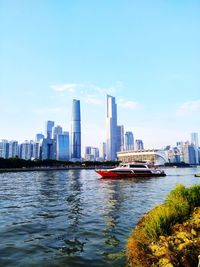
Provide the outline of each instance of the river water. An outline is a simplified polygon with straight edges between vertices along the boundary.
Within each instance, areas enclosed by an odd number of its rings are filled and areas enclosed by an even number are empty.
[[[102,179],[92,170],[78,170],[35,172],[1,173],[0,178],[0,266],[35,267],[35,266],[52,267],[100,266],[105,267],[109,266],[118,267],[125,265],[124,250],[128,236],[142,215],[155,205],[163,202],[170,190],[180,183],[189,186],[200,182],[200,178],[193,177],[195,173],[200,172],[198,168],[170,168],[165,170],[167,177],[111,180]]]

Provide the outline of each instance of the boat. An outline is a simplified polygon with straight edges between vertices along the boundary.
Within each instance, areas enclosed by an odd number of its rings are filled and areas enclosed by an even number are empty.
[[[165,172],[164,171],[157,168],[156,166],[149,162],[145,161],[134,161],[136,162],[128,163],[123,163],[118,166],[114,168],[108,169],[96,169],[95,172],[102,176],[100,177],[107,178],[123,178],[142,177],[155,177],[166,176]]]
[[[193,176],[197,177],[200,177],[200,173],[198,173]]]

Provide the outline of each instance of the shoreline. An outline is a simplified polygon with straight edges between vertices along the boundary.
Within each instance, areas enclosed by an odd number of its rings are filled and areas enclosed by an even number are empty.
[[[23,168],[6,168],[0,169],[0,173],[15,172],[21,172],[38,171],[55,171],[66,170],[83,169],[93,169],[97,168],[95,166],[91,167],[87,167],[75,166],[74,167],[70,166],[71,167],[35,167],[25,168],[27,167]]]

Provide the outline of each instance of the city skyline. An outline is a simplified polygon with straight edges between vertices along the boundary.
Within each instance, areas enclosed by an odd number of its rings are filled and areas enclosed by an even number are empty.
[[[145,148],[159,148],[181,141],[189,140],[191,131],[200,133],[200,96],[199,92],[200,78],[199,72],[200,68],[200,37],[199,33],[200,23],[199,13],[200,5],[199,1],[166,2],[162,1],[150,3],[146,1],[138,3],[131,1],[122,2],[114,1],[93,2],[89,1],[79,2],[69,1],[65,2],[33,1],[24,2],[20,0],[16,1],[0,1],[0,73],[0,89],[1,109],[0,139],[17,140],[21,142],[35,138],[35,133],[40,132],[45,133],[44,122],[48,120],[54,121],[70,133],[71,111],[71,105],[72,99],[80,99],[82,114],[82,147],[89,145],[96,147],[106,140],[106,94],[112,94],[116,99],[118,110],[118,125],[124,125],[124,132],[131,131],[134,135],[134,139],[143,139]]]

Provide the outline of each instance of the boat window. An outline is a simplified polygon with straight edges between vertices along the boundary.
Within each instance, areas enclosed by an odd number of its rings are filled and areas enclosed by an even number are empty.
[[[130,168],[146,168],[146,166],[144,165],[134,164],[130,164]]]
[[[134,173],[137,174],[144,174],[148,173],[150,174],[153,173],[149,170],[140,170],[142,171],[138,170],[134,170]]]

